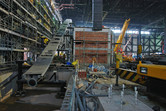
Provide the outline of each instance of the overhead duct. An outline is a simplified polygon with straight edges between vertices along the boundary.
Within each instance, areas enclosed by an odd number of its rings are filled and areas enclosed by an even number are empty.
[[[102,30],[102,23],[103,9],[103,0],[92,0],[92,16],[93,26],[93,30]]]

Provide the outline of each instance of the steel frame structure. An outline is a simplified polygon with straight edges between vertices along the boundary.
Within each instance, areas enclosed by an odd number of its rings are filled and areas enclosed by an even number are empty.
[[[53,31],[54,33],[58,29],[60,24],[59,25],[60,20],[59,15],[55,15],[58,13],[53,12],[53,9],[48,7],[49,4],[51,8],[51,5],[43,0],[39,3],[31,3],[30,0],[1,0],[0,3],[0,64],[3,63],[13,62],[17,60],[23,60],[23,55],[26,51],[39,54],[41,53],[41,45],[43,40],[41,37],[43,36],[49,39],[51,39],[53,35]],[[26,48],[29,50],[24,50],[24,48]]]
[[[162,47],[161,43],[164,38],[164,35],[160,33],[163,33],[161,32],[151,32],[151,34],[149,35],[142,34],[141,37],[140,43],[142,46],[142,54],[145,55],[150,55],[152,53],[162,53]],[[131,36],[131,39],[126,47],[124,51],[127,54],[133,53],[137,54],[137,46],[139,45],[138,42],[138,37],[141,35],[137,34],[139,35],[126,34],[123,41],[122,46],[122,47],[125,46],[125,45],[130,38]],[[119,37],[115,35],[115,38],[118,38]],[[117,41],[115,39],[113,40]]]

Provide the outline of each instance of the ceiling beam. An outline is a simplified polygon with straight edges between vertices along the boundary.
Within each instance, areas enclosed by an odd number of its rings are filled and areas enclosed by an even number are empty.
[[[161,18],[160,18],[154,21],[143,27],[141,28],[145,29],[149,27],[162,21],[163,19],[164,21],[164,17],[163,17]]]
[[[113,7],[109,7],[111,8],[106,12],[105,13],[103,16],[102,20],[102,22],[111,10],[114,10],[121,0],[116,0],[115,5],[114,3]]]

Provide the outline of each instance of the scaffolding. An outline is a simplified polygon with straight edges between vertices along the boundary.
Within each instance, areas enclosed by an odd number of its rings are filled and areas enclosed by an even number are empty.
[[[59,15],[57,16],[53,9],[48,7],[50,6],[47,6],[52,4],[47,3],[43,0],[39,1],[35,0],[0,0],[0,64],[5,63],[13,63],[17,60],[23,60],[23,56],[24,52],[31,52],[34,54],[33,55],[42,53],[41,52],[41,46],[43,42],[42,36],[43,38],[43,36],[49,39],[51,39],[53,35],[53,32],[56,32],[60,24],[59,25],[60,20]],[[24,49],[29,49],[27,50]]]

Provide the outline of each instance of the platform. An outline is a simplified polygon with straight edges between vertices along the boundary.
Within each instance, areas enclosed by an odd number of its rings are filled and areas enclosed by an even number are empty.
[[[100,105],[99,105],[100,107],[98,111],[153,111],[152,109],[139,100],[137,100],[137,104],[136,105],[134,96],[129,95],[125,95],[124,97],[124,101],[123,103],[125,104],[121,105],[121,99],[120,95],[113,95],[111,99],[110,99],[107,97],[98,97]]]

